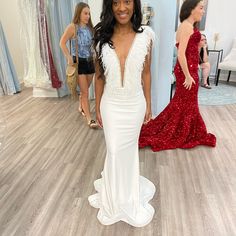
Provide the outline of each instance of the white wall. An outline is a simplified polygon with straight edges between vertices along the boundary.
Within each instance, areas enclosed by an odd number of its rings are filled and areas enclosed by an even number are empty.
[[[233,40],[233,38],[236,38],[236,1],[234,0],[209,0],[208,5],[208,9],[206,21],[206,27],[204,32],[206,35],[208,40],[209,48],[209,49],[213,49],[214,45],[213,39],[214,35],[214,33],[219,33],[220,35],[220,39],[217,43],[216,45],[216,49],[223,49],[224,51],[224,56],[226,56],[230,50],[232,46]]]
[[[88,3],[90,7],[91,12],[92,22],[94,25],[95,26],[100,20],[100,14],[102,10],[102,4],[103,0],[88,0]]]
[[[19,79],[22,80],[24,72],[23,57],[23,51],[22,49],[24,44],[21,42],[20,35],[19,17],[17,7],[17,0],[5,1],[7,0],[0,0],[0,18],[6,38],[8,45],[13,61]]]
[[[155,32],[156,36],[156,44],[153,51],[152,64],[152,111],[154,116],[160,113],[166,106],[170,100],[170,93],[172,73],[173,54],[174,44],[174,36],[175,32],[174,30],[175,26],[176,0],[142,0],[142,3],[148,2],[154,9],[154,17],[152,20],[152,25],[151,25]]]

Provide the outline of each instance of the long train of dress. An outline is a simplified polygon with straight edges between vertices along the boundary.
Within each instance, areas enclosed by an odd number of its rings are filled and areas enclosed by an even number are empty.
[[[138,139],[141,126],[143,122],[145,107],[145,100],[142,93],[127,100],[115,99],[105,95],[102,97],[101,106],[101,113],[104,126],[104,131],[107,148],[107,153],[104,168],[101,179],[94,181],[95,188],[98,193],[89,197],[89,201],[92,206],[99,208],[98,218],[102,224],[109,225],[121,220],[126,222],[134,226],[139,227],[143,226],[149,223],[153,217],[154,211],[153,207],[148,202],[152,199],[155,192],[155,186],[147,179],[139,175],[139,170]]]
[[[195,82],[192,86],[191,90],[187,90],[184,86],[185,77],[178,60],[175,67],[176,89],[174,97],[165,109],[154,119],[142,127],[139,140],[139,147],[142,148],[148,146],[150,146],[153,151],[157,151],[169,149],[182,148],[192,148],[198,145],[205,145],[213,147],[216,145],[216,137],[212,134],[207,132],[206,127],[199,110],[198,103],[198,94],[199,82],[198,71],[199,55],[198,46],[201,36],[200,32],[195,28],[193,33],[190,37],[186,50],[186,55],[189,71]],[[176,44],[177,48],[180,45]]]

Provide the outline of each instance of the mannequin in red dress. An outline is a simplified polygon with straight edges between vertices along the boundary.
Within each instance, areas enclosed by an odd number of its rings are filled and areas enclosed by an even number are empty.
[[[176,34],[176,46],[178,50],[178,59],[174,71],[176,79],[176,91],[174,97],[168,105],[157,117],[146,124],[142,127],[139,139],[139,147],[142,148],[149,145],[153,151],[158,151],[167,149],[184,148],[192,148],[198,145],[206,145],[214,147],[216,144],[216,137],[212,134],[207,132],[205,124],[199,111],[198,102],[198,97],[199,79],[198,72],[199,54],[198,45],[201,38],[201,35],[197,28],[194,27],[196,23],[200,21],[204,13],[204,8],[203,1],[199,0],[185,0],[181,8],[180,15],[180,19],[181,23]]]

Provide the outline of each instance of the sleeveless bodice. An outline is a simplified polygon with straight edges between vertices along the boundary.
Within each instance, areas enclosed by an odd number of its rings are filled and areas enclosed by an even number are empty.
[[[195,28],[193,33],[190,37],[188,42],[185,55],[186,55],[186,58],[188,66],[189,71],[193,71],[197,72],[198,71],[199,59],[199,54],[198,45],[200,41],[201,37],[201,35],[199,31]],[[178,60],[177,61],[175,68],[175,73],[182,72],[182,70]],[[179,44],[177,42],[176,46],[178,49]]]
[[[145,58],[149,51],[151,43],[154,39],[155,34],[151,28],[147,26],[142,26],[143,30],[144,29],[142,33],[136,33],[135,37],[132,44],[127,57],[125,63],[123,78],[123,84],[122,81],[122,76],[120,62],[118,57],[114,49],[107,44],[103,45],[101,56],[103,64],[104,70],[105,79],[106,81],[104,91],[105,93],[109,93],[115,95],[125,95],[129,96],[133,94],[136,94],[142,90],[142,85],[141,81],[142,71],[144,66]]]
[[[79,27],[77,32],[78,40],[78,51],[79,57],[84,58],[88,58],[92,56],[92,50],[93,36],[91,30],[87,26],[85,27]],[[76,54],[76,41],[74,37],[72,40],[72,55],[75,56]]]

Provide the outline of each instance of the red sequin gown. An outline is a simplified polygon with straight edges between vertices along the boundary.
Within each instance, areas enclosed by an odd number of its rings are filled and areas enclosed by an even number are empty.
[[[198,102],[198,96],[199,80],[198,71],[199,55],[198,46],[201,36],[200,32],[196,29],[194,29],[194,33],[190,36],[186,51],[186,57],[189,71],[196,83],[192,85],[191,90],[187,90],[183,85],[185,78],[184,74],[178,61],[176,63],[174,71],[176,79],[176,89],[174,97],[165,109],[154,119],[147,124],[142,126],[142,127],[139,139],[139,147],[142,148],[149,145],[153,151],[158,151],[167,149],[184,148],[192,148],[198,145],[205,145],[214,147],[216,144],[216,137],[212,134],[207,132],[205,124],[199,111]],[[178,44],[176,44],[177,48]]]

